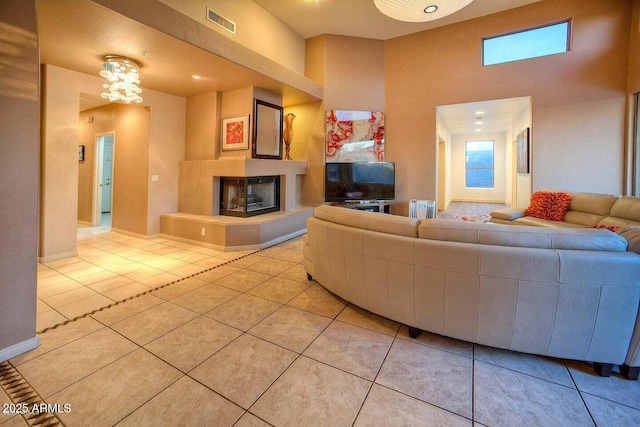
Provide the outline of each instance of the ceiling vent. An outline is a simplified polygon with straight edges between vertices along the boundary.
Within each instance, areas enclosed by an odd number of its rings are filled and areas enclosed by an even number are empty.
[[[207,7],[206,12],[207,12],[206,17],[207,20],[216,24],[235,35],[236,31],[236,23],[220,15],[216,12]]]

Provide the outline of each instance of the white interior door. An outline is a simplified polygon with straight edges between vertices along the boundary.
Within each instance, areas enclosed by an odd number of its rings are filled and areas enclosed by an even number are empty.
[[[113,154],[113,135],[107,135],[102,138],[102,146],[100,151],[102,152],[102,177],[100,185],[101,185],[101,212],[104,213],[111,212],[112,197]]]

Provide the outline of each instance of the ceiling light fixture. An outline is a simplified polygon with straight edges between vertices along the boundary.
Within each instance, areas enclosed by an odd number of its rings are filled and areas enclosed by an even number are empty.
[[[389,17],[400,21],[411,22],[426,22],[439,19],[454,13],[471,3],[474,0],[374,0],[376,7],[384,14]]]
[[[100,72],[100,76],[106,80],[102,87],[107,90],[100,94],[102,98],[107,99],[111,102],[122,102],[127,104],[134,103],[140,103],[144,100],[139,94],[143,91],[137,86],[140,84],[139,73],[139,64],[133,60],[125,57],[113,55],[107,55],[104,59],[103,68]]]

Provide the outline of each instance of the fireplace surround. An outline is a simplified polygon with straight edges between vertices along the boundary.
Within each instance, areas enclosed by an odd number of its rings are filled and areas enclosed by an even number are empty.
[[[225,215],[241,217],[249,217],[279,211],[280,209],[280,176],[260,176],[258,177],[220,177],[220,215]]]

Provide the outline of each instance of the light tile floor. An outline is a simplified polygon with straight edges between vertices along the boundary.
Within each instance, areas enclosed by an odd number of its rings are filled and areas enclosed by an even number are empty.
[[[166,239],[158,238],[147,240],[128,236],[111,231],[109,217],[106,216],[101,227],[78,227],[78,256],[38,265],[37,316],[37,330],[41,331],[65,321],[129,298],[166,284],[228,262],[246,255],[255,251],[225,252]]]
[[[57,414],[66,426],[149,426],[154,425],[268,426],[352,426],[436,425],[469,426],[640,426],[640,382],[626,380],[616,373],[608,378],[597,377],[587,363],[546,358],[488,348],[427,333],[411,340],[406,327],[358,308],[325,291],[318,283],[308,281],[302,263],[302,237],[249,255],[42,333],[40,347],[10,361],[47,403],[70,404],[71,412]],[[136,263],[159,256],[150,249],[126,248],[128,238],[111,235],[86,239],[78,261],[127,277],[138,270],[113,271],[95,263],[97,259],[120,257],[113,265],[128,265],[124,253],[143,256]],[[1,427],[24,425],[21,416],[0,415]],[[157,275],[180,276],[159,262]],[[138,283],[150,287],[141,275],[115,289]],[[165,251],[170,243],[151,241],[148,246]],[[7,396],[0,391],[0,404],[10,403]],[[78,301],[96,298],[94,294]]]

